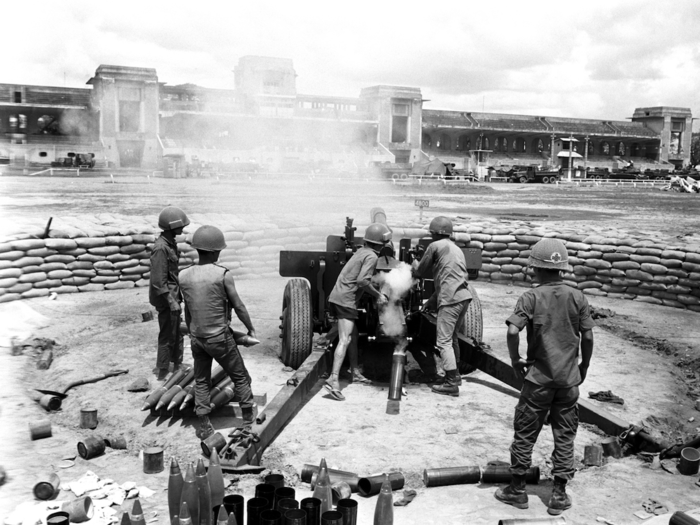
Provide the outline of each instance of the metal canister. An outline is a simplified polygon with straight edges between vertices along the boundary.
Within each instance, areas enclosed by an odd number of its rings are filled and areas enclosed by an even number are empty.
[[[92,436],[90,436],[77,444],[78,454],[84,459],[90,459],[102,455],[105,451],[105,444],[104,439]]]
[[[80,411],[80,428],[87,429],[95,429],[98,424],[97,413],[97,409],[89,407],[90,408],[82,408]]]
[[[51,437],[52,435],[52,430],[51,421],[48,419],[43,419],[29,423],[30,436],[32,440],[36,440]]]
[[[150,474],[162,472],[164,470],[163,453],[163,449],[160,447],[151,447],[143,450],[143,469],[144,473]]]
[[[33,488],[33,492],[36,498],[40,500],[50,500],[59,490],[60,480],[57,474],[53,472],[51,472],[39,479],[35,484]]]
[[[697,474],[700,468],[700,450],[686,446],[680,453],[680,459],[677,468],[680,473],[686,475],[693,475]]]

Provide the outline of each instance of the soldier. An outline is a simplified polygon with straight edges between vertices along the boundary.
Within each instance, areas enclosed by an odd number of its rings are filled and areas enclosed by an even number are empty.
[[[169,362],[173,362],[176,370],[182,362],[183,352],[183,337],[179,330],[180,320],[180,306],[181,296],[178,277],[179,252],[177,247],[176,236],[182,234],[185,227],[191,223],[186,214],[177,207],[170,206],[163,209],[159,216],[158,225],[163,231],[154,244],[150,258],[150,275],[149,302],[157,309],[159,326],[158,346],[156,366],[158,370],[158,380],[164,380],[168,373],[169,367]]]
[[[332,373],[323,385],[335,400],[345,400],[340,390],[339,373],[347,351],[350,347],[350,363],[353,382],[370,382],[361,373],[358,366],[357,331],[355,322],[358,318],[358,305],[363,294],[367,293],[376,299],[379,306],[387,304],[387,298],[371,282],[378,260],[378,254],[384,245],[391,240],[391,232],[385,224],[373,223],[366,230],[364,237],[364,246],[358,250],[344,266],[328,299],[330,311],[337,319],[339,339],[334,355]]]
[[[459,353],[459,348],[457,335],[472,298],[467,286],[467,274],[466,261],[462,251],[450,238],[453,232],[453,226],[450,219],[440,215],[431,221],[429,228],[433,240],[419,261],[414,261],[412,270],[415,277],[421,277],[431,269],[436,290],[435,295],[429,302],[436,300],[437,308],[436,346],[440,354],[445,375],[444,382],[432,385],[431,390],[436,393],[455,397],[459,396],[460,377],[457,364]]]
[[[247,309],[237,293],[233,277],[227,268],[216,264],[220,253],[226,246],[223,233],[217,227],[205,225],[195,231],[191,244],[198,252],[199,258],[198,263],[182,270],[180,281],[185,304],[185,321],[190,332],[192,354],[194,359],[195,409],[200,425],[197,434],[202,441],[215,432],[207,415],[211,412],[210,401],[212,359],[216,360],[233,382],[235,397],[239,401],[245,425],[252,425],[254,418],[254,404],[250,378],[229,326],[232,308],[248,330],[248,335],[255,338],[255,331]]]
[[[585,380],[593,350],[593,328],[595,324],[591,317],[588,303],[582,292],[569,286],[562,281],[560,271],[571,271],[566,248],[561,240],[546,238],[534,245],[528,263],[534,270],[539,286],[524,293],[518,300],[514,312],[507,320],[507,343],[514,371],[524,380],[514,419],[514,438],[510,449],[512,481],[509,486],[497,490],[495,497],[500,501],[521,509],[528,508],[528,496],[525,490],[525,474],[531,464],[532,450],[549,411],[554,440],[554,451],[552,455],[554,484],[548,504],[548,513],[555,516],[572,506],[571,498],[566,492],[566,484],[574,475],[574,442],[578,425],[578,409],[579,385]],[[527,326],[527,353],[524,359],[519,352],[519,332]],[[577,363],[580,344],[581,362]]]

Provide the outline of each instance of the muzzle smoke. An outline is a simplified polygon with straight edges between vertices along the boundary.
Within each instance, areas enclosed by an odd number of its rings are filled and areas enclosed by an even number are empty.
[[[385,335],[392,337],[399,337],[405,335],[405,314],[401,302],[416,281],[411,274],[411,266],[401,261],[398,267],[393,269],[389,272],[380,274],[381,291],[389,297],[389,302],[379,311],[379,319],[382,325],[382,329]]]

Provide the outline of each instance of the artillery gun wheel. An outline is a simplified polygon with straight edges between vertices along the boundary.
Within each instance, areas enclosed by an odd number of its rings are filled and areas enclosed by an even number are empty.
[[[468,288],[472,296],[472,300],[467,310],[461,330],[462,335],[470,338],[476,343],[480,343],[483,338],[483,331],[482,308],[479,297],[474,287],[470,284],[468,284]]]
[[[284,291],[281,331],[282,345],[280,358],[286,366],[297,369],[311,353],[313,336],[311,294],[308,282],[304,279],[291,279],[287,284]]]
[[[468,288],[472,296],[472,298],[462,325],[460,328],[461,333],[466,337],[471,338],[477,344],[482,343],[483,333],[483,329],[482,308],[480,300],[474,287],[468,283]],[[460,374],[468,374],[476,370],[476,368],[464,361],[459,361],[458,366]]]

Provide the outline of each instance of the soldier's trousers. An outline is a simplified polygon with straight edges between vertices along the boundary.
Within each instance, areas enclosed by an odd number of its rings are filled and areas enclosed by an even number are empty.
[[[157,357],[156,366],[161,369],[168,369],[171,361],[177,366],[182,363],[184,350],[184,339],[180,329],[180,311],[172,311],[167,307],[162,309],[157,309],[159,328]]]
[[[441,357],[443,369],[447,371],[457,369],[460,352],[457,335],[463,324],[471,299],[466,300],[455,304],[440,306],[437,315],[436,333],[437,331],[436,345]]]
[[[251,388],[251,379],[234,339],[231,330],[229,329],[216,336],[208,338],[200,338],[191,336],[191,348],[194,361],[194,373],[195,411],[197,415],[206,415],[211,412],[210,401],[211,377],[212,360],[216,360],[233,382],[234,399],[238,400],[241,408],[249,408],[254,406],[254,400]]]
[[[512,474],[524,476],[531,465],[532,451],[544,423],[547,412],[550,411],[550,420],[554,441],[554,450],[552,454],[552,475],[569,481],[574,475],[574,442],[578,425],[578,410],[577,401],[580,393],[577,386],[565,388],[551,388],[541,386],[529,381],[525,381],[522,388],[520,398],[515,410],[514,425],[514,439],[510,449],[511,455],[511,465],[510,470]]]

